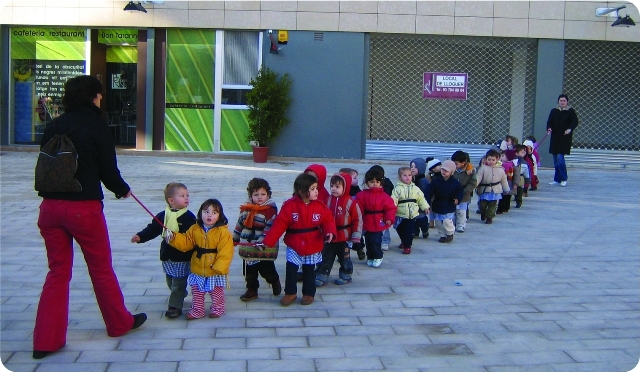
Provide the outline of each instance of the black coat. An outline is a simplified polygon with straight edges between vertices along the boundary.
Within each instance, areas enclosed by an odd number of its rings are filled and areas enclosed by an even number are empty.
[[[463,188],[460,182],[452,176],[446,180],[441,176],[439,176],[432,179],[432,180],[427,187],[425,194],[425,198],[430,205],[433,212],[439,214],[455,213],[456,209],[456,205],[453,199],[457,199],[459,203],[462,201],[463,195]]]
[[[160,248],[160,260],[165,261],[170,260],[174,262],[185,262],[190,261],[194,251],[182,252],[171,246],[163,239]],[[139,243],[143,243],[153,239],[161,235],[163,228],[155,219],[152,219],[151,223],[148,224],[146,228],[136,234],[141,238]],[[180,233],[185,233],[190,227],[196,223],[196,216],[190,211],[188,211],[177,219]],[[164,211],[157,214],[156,217],[159,221],[164,221],[165,213]]]
[[[113,138],[107,124],[100,116],[101,112],[99,108],[91,104],[73,110],[69,110],[48,124],[44,132],[41,143],[41,149],[54,135],[54,122],[58,134],[66,133],[77,126],[68,136],[73,143],[78,155],[78,165],[75,177],[80,183],[83,191],[77,192],[53,193],[39,192],[39,196],[48,199],[75,200],[100,200],[104,199],[101,183],[119,198],[126,195],[130,189],[128,185],[121,176],[117,164],[115,146]]]
[[[557,107],[551,110],[547,123],[547,129],[553,129],[550,136],[549,153],[554,154],[570,154],[572,143],[572,137],[576,128],[578,125],[578,118],[574,108],[569,108],[566,110],[559,110]],[[563,134],[567,129],[571,129],[571,132],[567,135]]]

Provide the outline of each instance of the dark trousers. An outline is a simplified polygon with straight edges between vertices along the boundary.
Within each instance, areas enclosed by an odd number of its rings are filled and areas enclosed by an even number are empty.
[[[517,186],[517,192],[515,196],[516,205],[518,205],[518,206],[522,205],[523,200],[523,196],[524,188],[521,186]]]
[[[353,272],[353,265],[350,256],[350,249],[347,244],[347,242],[338,242],[334,243],[325,243],[322,254],[323,262],[318,267],[316,273],[323,275],[329,276],[336,258],[337,257],[340,267],[339,271],[340,273],[340,278],[345,279],[350,279]]]
[[[187,294],[187,282],[188,276],[182,277],[174,277],[166,274],[166,281],[167,285],[171,292],[170,294],[168,306],[176,308],[182,310],[184,299]]]
[[[260,285],[259,284],[258,275],[262,276],[267,282],[267,283],[272,284],[279,281],[279,276],[276,269],[274,261],[265,260],[257,262],[259,263],[255,264],[246,266],[245,276],[246,284],[246,289],[252,289],[257,291]]]
[[[302,284],[302,295],[315,296],[316,289],[315,282],[315,265],[309,264],[303,264],[302,267],[303,279]],[[286,266],[285,294],[297,294],[297,279],[298,265],[287,261]]]
[[[488,218],[494,218],[497,206],[497,201],[479,200],[479,204],[481,215],[483,215]],[[511,197],[506,195],[502,197]]]
[[[414,229],[413,233],[415,237],[419,237],[421,230],[424,237],[425,236],[429,234],[429,220],[427,216],[423,216],[425,217],[419,217],[415,219]]]
[[[503,195],[502,199],[499,200],[497,206],[497,211],[500,212],[508,212],[510,209],[511,197],[512,199],[511,195]]]
[[[109,336],[114,337],[122,336],[130,330],[134,321],[132,314],[126,308],[123,295],[112,265],[112,260],[108,229],[103,212],[103,204],[100,200],[75,201],[44,199],[40,207],[40,212],[37,225],[44,240],[49,267],[38,305],[33,340],[33,349],[43,351],[56,351],[65,345],[68,325],[69,295],[74,253],[73,240],[77,242],[84,256],[97,301]]]
[[[416,219],[403,218],[399,224],[396,228],[396,230],[399,236],[403,246],[406,248],[411,248],[414,236],[414,226],[416,223]]]
[[[381,248],[382,235],[382,231],[378,232],[365,232],[364,234],[367,252],[366,250],[367,260],[379,259],[383,259],[383,252]]]

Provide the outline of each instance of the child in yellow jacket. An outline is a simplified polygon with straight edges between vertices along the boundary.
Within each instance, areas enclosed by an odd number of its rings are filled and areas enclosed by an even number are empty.
[[[224,288],[227,284],[227,276],[234,252],[234,246],[231,234],[227,227],[228,221],[224,214],[222,204],[216,199],[208,199],[201,206],[197,215],[197,222],[185,233],[168,232],[165,238],[167,242],[177,249],[184,252],[193,250],[191,261],[191,272],[187,282],[191,287],[193,300],[190,311],[186,314],[186,318],[190,320],[201,318],[205,316],[204,305],[205,292],[210,294],[212,301],[209,318],[217,318],[223,315],[225,311],[225,305]]]

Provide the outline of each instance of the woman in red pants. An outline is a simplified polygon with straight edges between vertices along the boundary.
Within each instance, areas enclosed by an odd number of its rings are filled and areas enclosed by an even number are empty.
[[[77,170],[74,177],[80,185],[80,191],[54,192],[39,190],[39,196],[43,197],[38,220],[38,226],[45,243],[49,269],[39,302],[35,324],[33,358],[40,359],[64,346],[66,341],[69,301],[69,286],[72,274],[73,256],[73,239],[78,243],[86,261],[96,297],[109,336],[118,337],[143,324],[147,318],[145,313],[133,315],[126,309],[122,292],[112,266],[110,242],[105,218],[103,212],[103,196],[101,182],[118,198],[127,197],[131,194],[129,186],[122,178],[118,169],[114,143],[107,124],[100,116],[100,104],[103,88],[99,80],[91,76],[82,75],[69,79],[65,85],[65,91],[62,102],[66,112],[47,125],[42,139],[41,148],[57,134],[67,134],[73,143],[77,153]],[[56,177],[59,172],[51,172],[47,177]],[[52,184],[56,180],[46,179]]]

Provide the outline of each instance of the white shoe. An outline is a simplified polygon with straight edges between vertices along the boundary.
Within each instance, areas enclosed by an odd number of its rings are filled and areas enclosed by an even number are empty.
[[[548,183],[550,184],[548,185],[558,185],[559,183],[560,182],[553,181]]]
[[[382,260],[383,259],[374,259],[372,265],[372,267],[377,268],[381,266]]]
[[[388,251],[389,249],[389,245],[387,244],[382,244],[381,247],[382,251]]]
[[[561,183],[560,181],[560,186],[565,187],[566,187],[567,183],[567,181],[562,181]]]
[[[367,260],[367,266],[369,267],[373,267],[373,264],[374,260]]]
[[[458,227],[456,230],[456,232],[463,233],[465,232],[465,228],[463,227]]]

